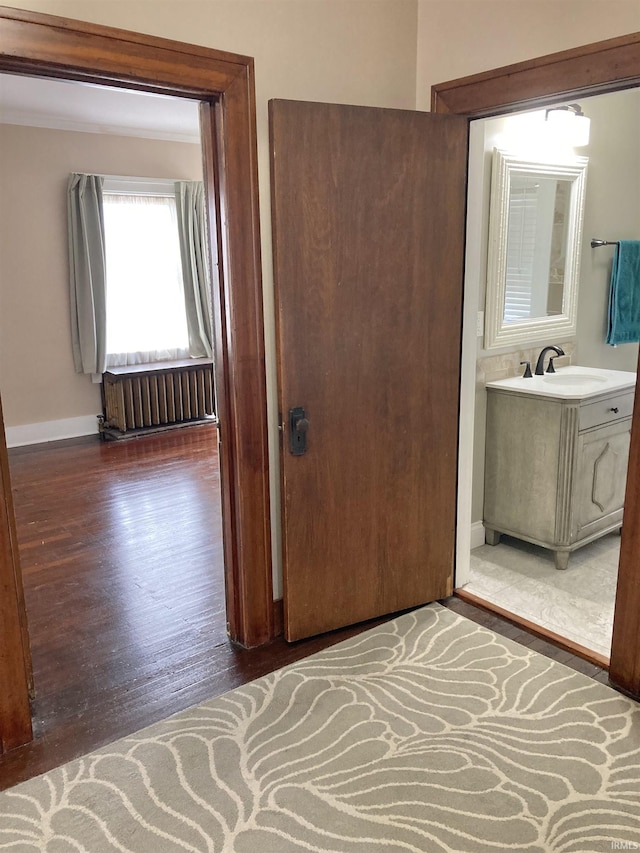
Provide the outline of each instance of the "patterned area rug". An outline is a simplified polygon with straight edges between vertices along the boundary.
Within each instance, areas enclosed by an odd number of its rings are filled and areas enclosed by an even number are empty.
[[[490,632],[438,605],[430,605],[162,722],[0,795],[0,849],[13,851],[171,853],[198,851],[233,853],[292,853],[298,851],[357,853],[532,851],[602,851],[640,848],[640,706],[604,686]]]

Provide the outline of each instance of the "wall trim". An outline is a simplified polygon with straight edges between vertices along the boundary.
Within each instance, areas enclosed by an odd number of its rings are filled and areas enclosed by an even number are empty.
[[[466,244],[465,249],[465,271],[463,281],[463,323],[462,328],[459,421],[456,553],[454,565],[454,587],[459,588],[470,581],[470,552],[473,547],[473,527],[472,498],[475,424],[476,366],[478,346],[477,319],[482,263],[482,230],[479,224],[482,220],[482,180],[484,156],[484,132],[479,122],[472,122],[469,131]]]
[[[7,447],[10,448],[90,435],[98,433],[98,415],[86,415],[77,417],[22,425],[5,428]]]
[[[31,127],[69,132],[88,133],[164,141],[200,145],[200,135],[186,132],[157,130],[139,127],[130,127],[108,123],[97,126],[93,123],[24,111],[3,110],[3,124]]]
[[[482,521],[472,522],[470,537],[470,544],[471,550],[480,547],[485,544],[485,529]]]

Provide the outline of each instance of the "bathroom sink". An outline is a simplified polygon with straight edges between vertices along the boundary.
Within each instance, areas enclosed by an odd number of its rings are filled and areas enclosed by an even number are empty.
[[[546,373],[541,376],[535,375],[527,378],[520,376],[486,382],[487,387],[561,399],[584,399],[614,391],[634,388],[636,383],[636,374],[632,372],[570,365],[556,368],[556,373]]]
[[[563,373],[558,372],[553,374],[544,374],[543,381],[556,384],[575,386],[587,386],[602,383],[607,384],[607,377],[595,375],[592,373]]]

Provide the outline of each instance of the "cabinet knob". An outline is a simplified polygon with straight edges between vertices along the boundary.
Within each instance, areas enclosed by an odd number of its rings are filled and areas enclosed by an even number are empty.
[[[617,414],[619,410],[618,407],[613,407],[609,410],[613,413],[615,413]]]

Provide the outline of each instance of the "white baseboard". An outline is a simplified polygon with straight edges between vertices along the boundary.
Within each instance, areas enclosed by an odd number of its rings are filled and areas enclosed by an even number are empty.
[[[485,544],[485,529],[482,521],[473,522],[471,526],[470,549],[472,550]]]
[[[79,437],[98,433],[98,419],[95,414],[71,418],[9,427],[5,428],[6,439],[8,448],[54,441],[63,439]]]

